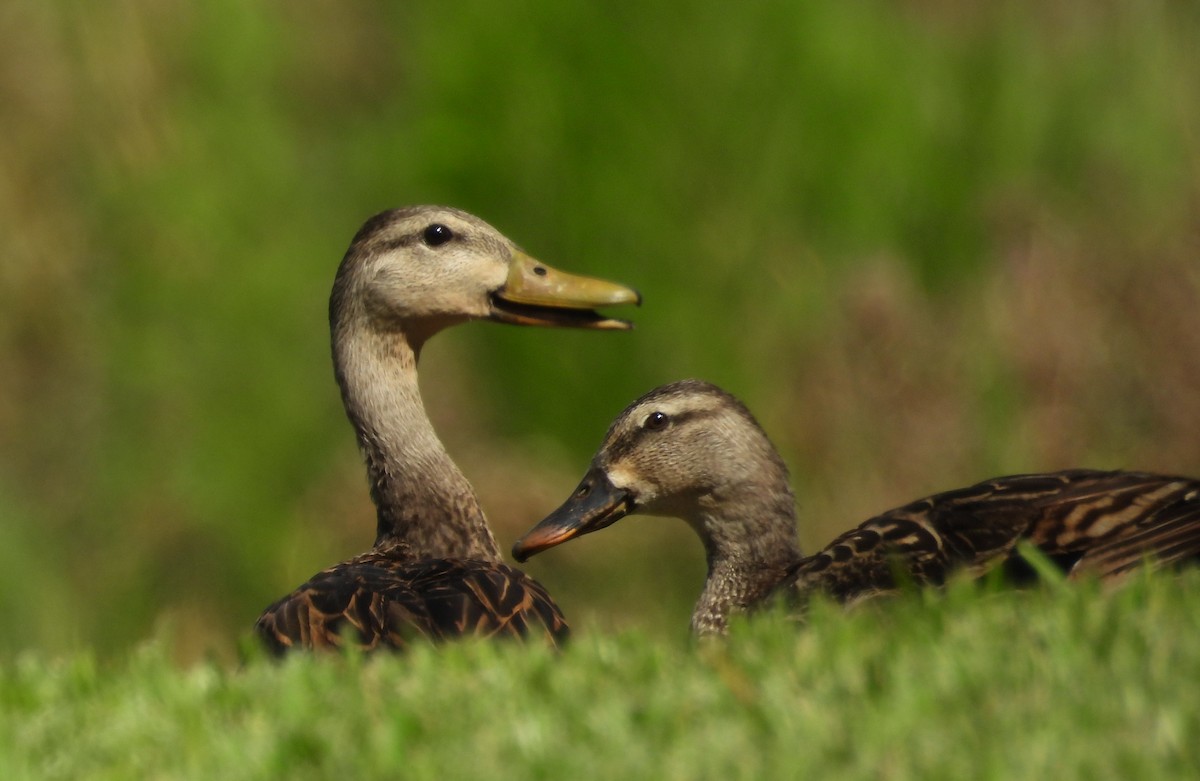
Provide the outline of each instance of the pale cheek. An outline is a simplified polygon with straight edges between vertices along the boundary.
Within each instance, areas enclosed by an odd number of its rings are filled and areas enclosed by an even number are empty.
[[[490,310],[490,305],[487,291],[481,288],[470,293],[462,295],[458,301],[452,302],[449,308],[451,312],[459,312],[465,315],[480,317],[488,314]]]
[[[634,472],[619,465],[607,469],[607,475],[611,483],[617,488],[629,492],[640,505],[646,505],[656,500],[658,491],[655,486],[639,478]]]
[[[620,465],[615,465],[609,467],[605,470],[610,482],[616,487],[625,490],[630,489],[636,481],[630,471]]]

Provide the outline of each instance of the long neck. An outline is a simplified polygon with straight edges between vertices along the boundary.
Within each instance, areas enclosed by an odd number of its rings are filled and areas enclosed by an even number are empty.
[[[752,609],[765,601],[786,576],[790,568],[803,557],[796,541],[794,500],[784,474],[781,485],[743,485],[731,494],[702,497],[699,501],[699,513],[691,522],[704,541],[708,563],[708,574],[701,595],[694,608],[691,625],[697,635],[724,634],[731,616]]]
[[[367,466],[371,495],[377,509],[377,546],[397,541],[407,542],[416,558],[465,558],[501,562],[500,553],[472,487],[444,449],[425,411],[418,388],[416,367],[419,348],[402,330],[382,332],[335,323],[333,338],[335,371],[345,406]]]

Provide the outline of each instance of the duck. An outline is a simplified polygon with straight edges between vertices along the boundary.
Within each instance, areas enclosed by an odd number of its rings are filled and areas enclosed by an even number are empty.
[[[633,402],[614,420],[582,481],[567,500],[514,544],[512,554],[518,562],[576,537],[605,528],[629,514],[679,516],[700,536],[707,556],[707,576],[691,618],[691,632],[700,636],[725,634],[732,616],[756,610],[774,600],[786,600],[800,616],[814,595],[820,594],[848,604],[898,590],[903,584],[940,585],[956,571],[978,576],[1000,565],[1018,579],[1037,573],[1017,547],[1031,545],[1070,579],[1086,577],[1115,580],[1141,565],[1166,566],[1200,558],[1200,479],[1137,472],[1081,469],[1000,477],[922,498],[868,519],[808,556],[798,546],[795,503],[784,461],[748,408],[733,395],[703,380],[685,380],[658,387]]]
[[[433,334],[472,319],[527,326],[628,330],[633,324],[601,315],[596,308],[641,303],[640,293],[621,284],[562,272],[532,257],[482,219],[452,207],[425,205],[387,210],[369,218],[355,234],[337,270],[329,303],[333,366],[344,406],[364,461],[376,516],[376,538],[370,550],[323,570],[266,608],[255,623],[255,635],[276,655],[299,649],[404,649],[417,640],[438,641],[468,636],[542,638],[554,647],[570,632],[561,611],[541,584],[504,561],[475,492],[438,437],[425,410],[418,385],[417,366],[421,350]]]

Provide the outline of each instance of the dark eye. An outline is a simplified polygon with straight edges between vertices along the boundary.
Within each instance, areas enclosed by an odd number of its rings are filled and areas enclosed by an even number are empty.
[[[648,415],[644,423],[644,428],[653,431],[658,431],[664,429],[668,424],[670,420],[668,415],[660,411],[655,411]]]
[[[426,227],[422,234],[422,238],[425,244],[431,247],[435,247],[444,244],[454,238],[454,234],[446,225],[435,223]]]

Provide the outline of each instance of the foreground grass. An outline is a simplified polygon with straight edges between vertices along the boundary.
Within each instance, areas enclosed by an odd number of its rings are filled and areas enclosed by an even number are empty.
[[[1092,587],[991,594],[964,587],[943,595],[917,595],[848,614],[819,608],[805,630],[769,617],[739,628],[728,645],[714,647],[585,634],[561,657],[541,649],[469,644],[374,659],[298,658],[281,665],[257,660],[235,670],[210,663],[179,671],[153,646],[109,670],[86,656],[51,661],[26,654],[0,671],[0,719],[4,720],[0,774],[5,778],[697,778],[830,777],[897,778],[1179,778],[1200,765],[1196,680],[1200,680],[1200,648],[1195,573],[1141,580],[1111,595]]]

